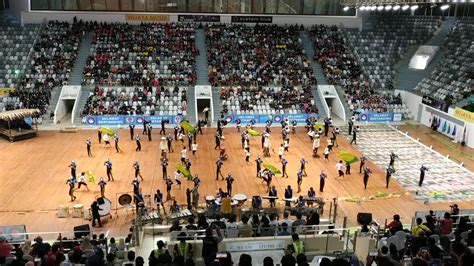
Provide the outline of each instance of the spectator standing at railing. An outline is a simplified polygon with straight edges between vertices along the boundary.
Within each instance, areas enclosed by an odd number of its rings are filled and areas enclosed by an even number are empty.
[[[421,231],[424,231],[427,235],[432,233],[430,229],[426,226],[422,224],[422,218],[416,218],[416,223],[417,225],[413,227],[411,231],[414,236],[419,236]]]
[[[184,261],[188,259],[192,259],[193,255],[193,248],[192,244],[186,242],[186,238],[187,236],[185,232],[181,232],[177,237],[180,242],[174,245],[173,252],[176,261],[177,257],[181,257],[185,260]]]
[[[214,225],[206,229],[205,233],[205,237],[202,239],[203,243],[202,250],[202,256],[206,265],[210,265],[213,260],[215,259],[218,249],[218,243],[222,241],[223,238],[219,227],[214,224]],[[216,229],[217,237],[213,235],[213,229]]]

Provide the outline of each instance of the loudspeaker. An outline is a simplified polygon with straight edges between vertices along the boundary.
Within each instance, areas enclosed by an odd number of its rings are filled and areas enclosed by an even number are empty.
[[[370,213],[358,213],[357,216],[357,222],[360,224],[365,225],[369,225],[372,221],[372,214]]]
[[[83,225],[82,225],[74,227],[74,237],[76,238],[80,238],[84,236],[86,236],[90,234],[90,228],[89,224],[85,224]]]

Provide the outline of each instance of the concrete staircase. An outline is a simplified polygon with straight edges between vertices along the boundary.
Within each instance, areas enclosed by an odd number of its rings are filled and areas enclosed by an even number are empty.
[[[352,115],[352,111],[350,109],[349,105],[346,100],[344,91],[341,86],[337,85],[336,84],[335,88],[338,95],[342,103],[346,115],[347,116],[345,117],[349,119]]]
[[[62,87],[54,87],[51,92],[51,97],[49,105],[47,110],[43,118],[43,125],[51,125],[53,124],[53,120],[48,118],[50,118],[50,113],[55,110],[56,106],[58,102]]]
[[[195,42],[196,46],[199,50],[199,54],[196,58],[196,70],[197,80],[196,85],[209,85],[208,73],[207,50],[206,37],[204,29],[200,28],[199,27],[196,31]]]
[[[221,102],[219,92],[215,89],[212,90],[213,105],[212,107],[214,111],[214,115],[213,120],[216,122],[219,118],[220,120],[220,116],[222,109]]]
[[[78,107],[75,112],[75,116],[74,123],[76,125],[81,125],[81,114],[83,110],[89,96],[89,94],[91,90],[90,88],[82,88],[81,95],[79,99],[78,106]]]
[[[190,124],[194,125],[197,121],[196,116],[196,109],[195,88],[191,86],[187,88],[187,102],[188,106],[187,113],[187,119],[189,120]]]
[[[314,51],[313,44],[308,31],[305,30],[300,32],[301,45],[305,51],[307,58],[310,59],[314,77],[316,78],[317,84],[322,85],[329,85],[325,77],[321,66],[318,62],[314,60]],[[317,89],[317,85],[312,87],[312,92],[315,104],[318,109],[319,115],[321,117],[327,117],[328,115],[323,106],[322,100],[319,96]]]
[[[83,70],[86,64],[87,59],[89,55],[89,53],[91,46],[92,37],[92,33],[86,33],[82,41],[79,49],[77,58],[72,71],[71,76],[69,83],[69,85],[81,85],[81,82],[83,78]]]
[[[442,22],[441,27],[436,35],[435,35],[425,44],[428,45],[439,46],[440,48],[432,60],[424,70],[409,69],[409,63],[411,59],[414,55],[419,46],[418,45],[410,47],[407,51],[402,59],[399,63],[395,65],[395,69],[398,74],[395,81],[395,88],[403,90],[411,90],[424,78],[429,77],[432,71],[436,68],[443,57],[443,47],[444,41],[446,37],[450,31],[455,21],[455,18],[446,18],[446,20]]]

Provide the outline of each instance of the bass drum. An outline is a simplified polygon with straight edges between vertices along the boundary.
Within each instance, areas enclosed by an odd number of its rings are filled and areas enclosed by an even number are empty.
[[[98,205],[101,210],[99,210],[99,215],[102,216],[109,216],[111,211],[111,207],[112,205],[110,200],[106,198],[102,198],[102,197],[97,199]]]

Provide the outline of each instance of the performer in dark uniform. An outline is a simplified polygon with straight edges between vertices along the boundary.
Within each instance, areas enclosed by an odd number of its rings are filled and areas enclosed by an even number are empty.
[[[330,124],[329,119],[327,116],[324,120],[324,132],[326,138],[328,136]]]
[[[140,166],[137,160],[133,165],[133,166],[135,170],[135,177],[141,176],[140,177],[143,182],[143,178],[140,171]]]
[[[74,160],[73,160],[69,166],[71,169],[71,175],[75,180],[76,178],[76,172],[77,166]]]
[[[92,218],[92,226],[95,227],[97,221],[99,227],[102,227],[99,211],[103,210],[99,208],[98,203],[97,201],[94,201],[91,206]]]
[[[131,140],[133,141],[134,135],[135,135],[134,132],[135,126],[132,121],[129,125],[130,135]]]
[[[268,196],[271,197],[277,197],[277,189],[276,191],[275,186],[272,186],[272,187],[269,192]],[[269,200],[270,204],[270,208],[275,208],[276,204],[276,199],[274,198],[270,198]]]
[[[166,187],[167,193],[166,198],[167,200],[171,200],[172,196],[171,195],[171,191],[173,183],[169,176],[168,176],[166,180]]]
[[[390,179],[392,175],[395,171],[396,170],[392,167],[394,166],[389,165],[387,168],[386,173],[386,187],[388,190]]]
[[[112,172],[112,161],[111,163],[110,159],[106,159],[108,160],[103,164],[106,166],[106,171],[108,179],[108,181],[114,181],[114,178]]]
[[[285,206],[287,207],[291,207],[291,201],[288,201],[293,198],[293,190],[289,184],[288,186],[285,190],[285,191],[284,195],[286,200],[285,202]]]
[[[234,178],[230,173],[227,174],[229,175],[225,178],[227,186],[227,194],[230,196],[232,196],[232,186],[235,179]]]
[[[320,184],[319,191],[322,192],[323,192],[325,184],[325,179],[327,178],[327,174],[322,170],[321,169],[320,176]]]
[[[140,136],[137,134],[135,138],[137,147],[136,146],[136,151],[141,151],[141,147]]]
[[[172,144],[173,138],[170,133],[169,133],[167,137],[167,140],[168,150],[170,153],[174,152],[173,147],[172,149]]]
[[[304,176],[307,176],[306,169],[305,171],[305,166],[308,162],[303,156],[302,159],[300,161],[300,170]]]
[[[193,138],[193,134],[190,132],[189,131],[187,135],[188,139],[188,148],[190,152],[192,149],[191,145],[192,147]]]
[[[161,121],[161,126],[160,135],[166,135],[166,131],[165,126],[166,123],[164,122],[166,122],[163,118]]]
[[[423,165],[422,165],[420,169],[419,185],[421,187],[423,183],[425,175],[425,172],[428,171],[428,168]]]
[[[197,125],[197,129],[196,134],[199,133],[202,135],[203,134],[202,127],[203,121],[199,120],[198,119]]]
[[[364,172],[363,183],[364,181],[364,189],[366,189],[368,182],[370,173],[372,173],[371,169],[367,166],[366,165]]]
[[[75,185],[76,181],[74,177],[71,176],[70,179],[67,180],[66,183],[67,184],[69,185],[69,192],[68,192],[71,199],[71,203],[72,202],[77,198],[74,195]]]
[[[352,131],[354,123],[352,119],[353,118],[349,119],[348,124],[348,135],[352,135]]]
[[[224,179],[224,177],[222,173],[221,172],[221,168],[223,164],[223,162],[220,157],[219,157],[216,162],[216,168],[217,166],[216,173],[216,180],[219,180],[219,174],[222,178],[223,181]]]
[[[147,125],[148,123],[144,118],[143,121],[143,128],[142,135],[146,135],[148,133],[147,129]]]
[[[353,129],[352,139],[350,143],[350,144],[354,144],[353,143],[357,145],[357,134],[360,128],[358,125],[355,129]]]
[[[102,133],[101,128],[99,128],[97,133],[98,135],[98,140],[99,144],[101,144],[102,138]]]
[[[166,214],[166,212],[164,204],[163,193],[159,190],[158,189],[154,196],[154,199],[156,203],[157,207],[158,214],[159,212],[160,214],[160,206],[163,210],[165,216]]]
[[[298,189],[297,193],[301,192],[301,186],[303,179],[303,171],[300,169],[297,173],[297,183]]]
[[[393,169],[394,167],[395,159],[398,158],[398,154],[397,156],[393,151],[391,151],[390,156],[390,160],[389,164]]]
[[[105,198],[105,188],[107,183],[105,181],[103,177],[100,177],[100,179],[98,183],[98,185],[100,188],[101,197]]]
[[[218,132],[216,132],[215,137],[215,144],[216,144],[214,149],[221,149],[221,141],[220,137],[221,138]]]
[[[288,163],[288,160],[284,158],[281,159],[282,167],[282,177],[286,177],[287,178],[289,177],[286,171],[286,167]]]
[[[90,138],[87,138],[86,143],[86,145],[88,157],[92,157],[93,156],[91,151],[91,147],[92,143]]]
[[[162,168],[163,180],[166,180],[166,178],[168,175],[167,173],[168,159],[163,157],[162,159],[161,157],[161,164]]]
[[[179,129],[180,129],[178,125],[177,124],[174,128],[174,139],[177,140],[178,138]]]
[[[149,141],[152,141],[152,127],[151,122],[148,122],[146,126],[148,138]]]
[[[114,136],[115,148],[117,153],[122,152],[123,152],[119,146],[119,138],[118,134],[115,134]]]
[[[256,161],[255,159],[256,163],[256,172],[257,170],[256,175],[257,177],[261,177],[260,174],[261,169],[261,165],[263,162],[260,157],[261,156],[257,156]]]
[[[367,158],[363,155],[360,157],[360,160],[359,173],[362,173],[362,171],[364,168]]]
[[[133,188],[134,195],[135,194],[139,194],[140,192],[140,183],[137,177],[136,176],[132,182]]]

